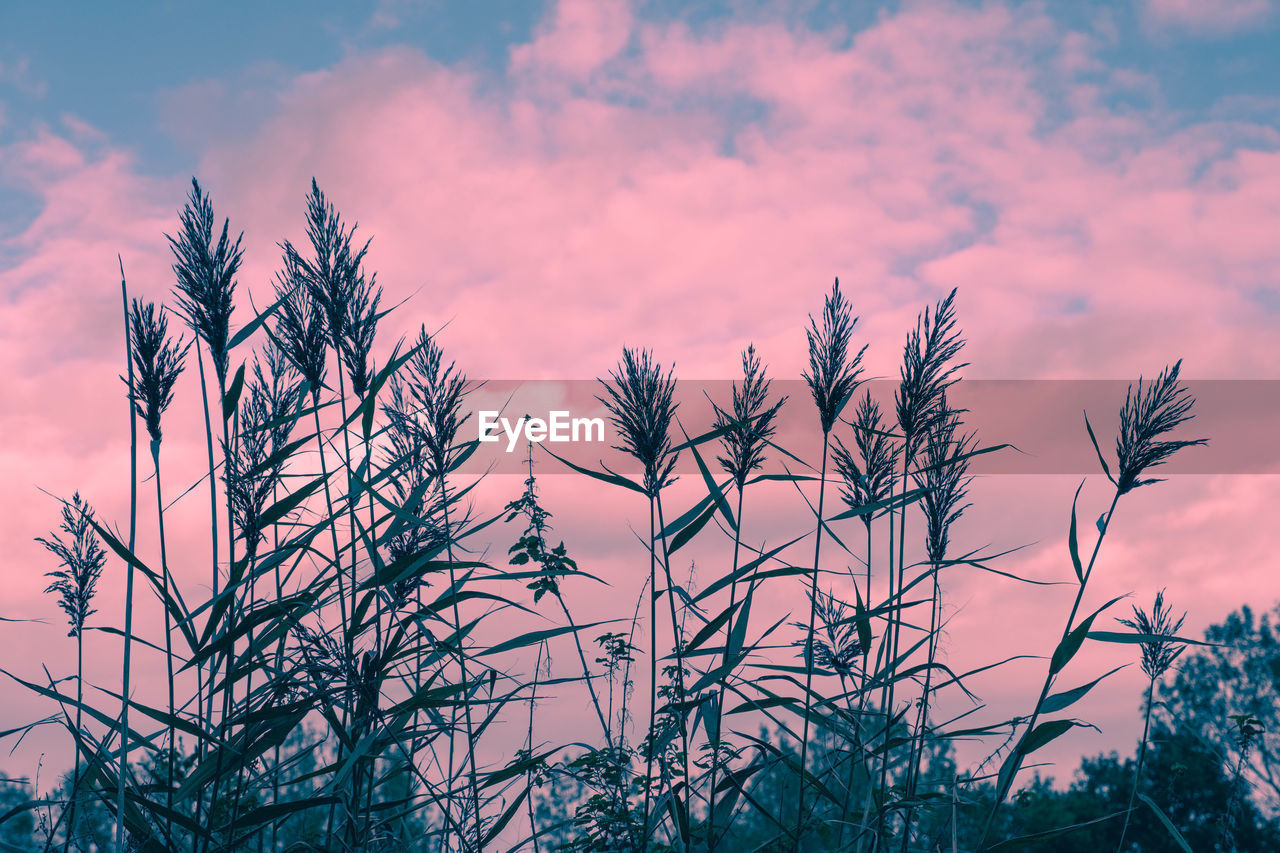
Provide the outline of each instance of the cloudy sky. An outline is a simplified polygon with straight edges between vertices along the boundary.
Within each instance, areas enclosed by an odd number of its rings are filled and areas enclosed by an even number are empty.
[[[0,501],[0,615],[46,623],[0,623],[1,665],[32,677],[66,639],[43,588],[49,559],[31,540],[55,523],[59,496],[80,490],[112,521],[127,509],[127,423],[122,402],[118,252],[134,293],[164,300],[172,285],[166,240],[193,174],[246,239],[240,305],[267,304],[281,240],[301,237],[303,202],[312,176],[373,242],[369,258],[391,301],[410,300],[386,321],[388,339],[426,324],[473,377],[590,380],[613,366],[622,344],[650,346],[684,378],[732,379],[745,344],[754,342],[780,379],[797,378],[805,362],[803,325],[837,275],[854,303],[871,375],[894,376],[904,334],[922,308],[956,286],[970,377],[990,379],[1135,379],[1179,358],[1192,379],[1280,379],[1280,9],[1273,0],[1010,3],[488,2],[389,2],[183,5],[178,3],[88,4],[73,14],[41,4],[5,4],[0,28]],[[1134,495],[1104,553],[1097,598],[1132,592],[1143,602],[1165,585],[1196,633],[1245,602],[1269,608],[1280,594],[1270,510],[1280,498],[1275,475],[1184,476]],[[971,546],[1025,546],[1005,568],[1066,581],[1065,523],[1078,476],[991,477],[979,482],[965,537]],[[956,576],[949,589],[952,665],[975,665],[1000,657],[1011,631],[1038,653],[1050,652],[1071,591]],[[643,524],[643,507],[565,476],[548,487],[562,535],[616,584],[601,601],[623,611],[639,590],[627,524]],[[1069,775],[1073,755],[1131,744],[1142,676],[1129,670],[1099,688],[1079,713],[1102,727],[1061,746],[1059,776]],[[184,377],[165,447],[179,485],[196,481],[203,452],[196,385]],[[1043,662],[981,684],[992,707],[1018,713]],[[203,567],[197,505],[175,507],[176,541]],[[47,712],[36,701],[0,702],[0,730]],[[118,649],[103,641],[87,660],[110,688]],[[1125,657],[1101,649],[1081,662],[1080,683]],[[1107,505],[1106,481],[1091,477],[1081,497],[1094,516]],[[606,536],[574,507],[607,515],[623,535]],[[122,599],[118,566],[103,576],[102,602]],[[27,750],[9,770],[29,774],[39,751]]]

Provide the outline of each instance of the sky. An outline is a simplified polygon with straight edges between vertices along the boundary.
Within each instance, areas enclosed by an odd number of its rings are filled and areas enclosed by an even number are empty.
[[[857,312],[869,376],[895,376],[904,336],[923,308],[956,288],[969,379],[1132,380],[1182,358],[1184,375],[1197,380],[1280,380],[1280,5],[1273,0],[1011,3],[492,2],[388,2],[189,5],[169,2],[64,7],[10,2],[0,12],[0,501],[0,616],[45,622],[0,623],[0,666],[33,677],[43,659],[65,668],[71,651],[45,588],[49,557],[31,540],[56,524],[57,496],[79,490],[112,522],[127,513],[127,423],[120,389],[119,253],[133,293],[162,301],[173,287],[166,241],[193,175],[246,240],[240,306],[268,304],[281,240],[301,238],[304,199],[312,177],[373,242],[368,259],[391,302],[408,301],[386,320],[382,345],[425,324],[472,377],[579,381],[606,375],[625,344],[650,347],[684,379],[732,380],[744,346],[754,342],[777,378],[796,380],[806,363],[804,326],[838,275]],[[1280,597],[1272,510],[1280,496],[1275,467],[1179,476],[1127,499],[1090,600],[1132,592],[1144,604],[1164,586],[1195,634],[1246,602],[1265,609]],[[1087,473],[1081,504],[1096,515],[1109,497],[1096,469],[1057,474],[980,477],[960,539],[971,547],[1018,548],[1003,567],[1058,582],[1070,577],[1064,540],[1072,494]],[[1069,590],[958,576],[948,584],[950,661],[956,669],[998,659],[1011,633],[1047,655],[1070,603]],[[624,610],[638,592],[636,542],[616,533],[643,524],[644,507],[568,475],[547,481],[559,534],[613,586],[579,593],[583,606]],[[1097,688],[1078,712],[1102,731],[1080,730],[1044,752],[1064,779],[1081,753],[1133,748],[1142,678],[1133,666]],[[200,476],[199,390],[185,375],[163,451],[183,486]],[[1025,712],[1042,661],[1011,666],[980,684],[991,715]],[[202,570],[198,502],[174,506],[174,538]],[[1125,660],[1122,650],[1090,649],[1074,679],[1082,683]],[[104,640],[88,652],[88,667],[109,687],[120,650]],[[21,696],[0,706],[0,731],[48,711]],[[23,746],[4,767],[28,775],[48,739]],[[102,579],[102,601],[122,598],[119,567]],[[761,501],[796,511],[797,495],[777,491]],[[760,534],[781,534],[783,512],[771,513]],[[1112,430],[1121,398],[1098,418]],[[513,476],[494,487],[518,493]]]

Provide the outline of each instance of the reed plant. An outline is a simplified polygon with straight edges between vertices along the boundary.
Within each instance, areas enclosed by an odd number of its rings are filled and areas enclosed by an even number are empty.
[[[56,595],[59,606],[68,618],[68,636],[76,640],[76,694],[74,706],[74,726],[72,730],[75,749],[75,762],[66,814],[66,838],[63,849],[68,851],[78,828],[76,821],[77,802],[80,798],[81,774],[84,691],[83,643],[86,620],[97,611],[93,606],[98,583],[107,559],[94,531],[92,510],[76,492],[70,502],[63,502],[61,527],[47,536],[35,539],[58,559],[59,568],[45,574],[53,580],[44,592]]]
[[[175,697],[172,611],[169,606],[174,587],[168,566],[164,518],[164,501],[161,475],[160,454],[162,437],[161,418],[172,402],[175,384],[182,371],[187,348],[180,337],[175,341],[169,338],[166,315],[153,304],[135,299],[131,315],[132,367],[136,380],[130,389],[136,416],[144,421],[149,436],[156,495],[164,617],[166,674],[168,682],[168,721],[166,774],[164,781],[167,808],[172,809],[172,797],[176,776],[176,736],[177,708]],[[165,838],[172,839],[172,820],[166,822]]]

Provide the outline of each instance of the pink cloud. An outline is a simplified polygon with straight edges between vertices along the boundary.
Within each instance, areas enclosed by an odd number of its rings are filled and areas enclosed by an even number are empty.
[[[1269,0],[1223,0],[1219,2],[1207,3],[1194,0],[1145,0],[1143,10],[1149,22],[1160,27],[1175,28],[1193,35],[1216,37],[1239,31],[1243,28],[1261,23],[1268,20],[1275,8]]]
[[[540,28],[533,41],[511,50],[512,68],[521,73],[553,72],[573,77],[585,77],[616,56],[625,48],[632,30],[632,16],[629,0],[560,0],[555,6],[548,22]]]

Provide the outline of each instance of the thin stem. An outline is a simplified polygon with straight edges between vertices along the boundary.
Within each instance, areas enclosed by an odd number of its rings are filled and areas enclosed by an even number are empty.
[[[645,824],[642,840],[642,847],[647,848],[650,836],[650,813],[653,760],[653,746],[656,735],[657,661],[656,634],[656,570],[657,558],[653,543],[656,537],[655,497],[651,494],[649,498],[649,534],[648,545],[650,553],[649,589],[650,605],[649,631],[650,635],[650,682],[648,734],[646,741],[646,765],[644,806],[643,817]]]
[[[798,783],[797,821],[793,843],[793,850],[799,851],[803,832],[808,742],[811,721],[812,705],[811,699],[814,663],[813,654],[817,604],[819,565],[823,529],[825,525],[823,515],[824,511],[825,485],[830,437],[829,431],[823,431],[823,451],[817,512],[817,527],[815,539],[814,566],[810,580],[810,610],[805,651],[806,674],[804,698],[805,710],[800,760],[800,777]]]
[[[449,516],[449,502],[445,480],[445,472],[442,466],[439,475],[439,484],[446,537],[446,549],[449,562],[449,571],[455,632],[457,636],[457,657],[463,684],[467,685],[469,681],[457,595],[459,591],[457,587],[454,551],[454,535]],[[469,784],[475,821],[476,849],[482,850],[482,828],[477,779],[477,768],[475,754],[475,737],[471,709],[471,703],[467,697],[464,704],[469,770]]]
[[[909,800],[914,798],[919,780],[920,765],[923,759],[925,733],[928,717],[932,671],[936,658],[941,606],[938,573],[940,568],[938,563],[931,563],[932,590],[928,649],[927,654],[928,667],[925,672],[925,679],[914,732],[910,746],[906,792]],[[902,853],[907,853],[911,826],[915,811],[914,804],[908,806],[904,823],[904,830],[902,844]]]
[[[849,769],[846,780],[846,787],[841,809],[838,832],[837,850],[843,849],[847,818],[851,804],[856,762],[851,754]],[[866,529],[866,594],[865,601],[866,607],[871,608],[871,586],[872,532],[871,517],[867,517],[865,525]],[[866,703],[866,693],[865,686],[868,675],[866,665],[870,649],[862,649],[863,661],[862,683],[859,687],[859,703],[854,722],[860,727]],[[859,733],[859,741],[856,745],[861,753],[861,733]],[[868,782],[870,779],[870,771],[868,771]]]
[[[721,733],[725,687],[730,674],[726,670],[720,679],[714,715],[715,723],[713,728],[715,739],[712,745],[713,749],[710,782],[708,790],[708,821],[707,844],[708,853],[714,853],[716,842],[716,797],[715,793],[720,761]],[[739,566],[744,495],[744,485],[738,482],[738,499],[731,574],[732,580],[730,586],[731,592],[729,609],[731,613],[736,605],[737,573]],[[729,622],[725,629],[725,646],[722,658],[722,670],[728,668],[730,639],[733,631],[733,623]]]
[[[72,785],[70,791],[67,815],[68,819],[64,847],[64,853],[70,849],[70,844],[76,828],[76,808],[80,778],[81,758],[80,740],[83,736],[82,721],[83,687],[83,624],[76,632],[77,650],[77,692],[75,726],[75,758]]]
[[[317,388],[313,393],[313,414],[316,431],[316,439],[325,497],[328,524],[334,556],[334,565],[337,571],[340,620],[345,627],[347,622],[345,591],[343,587],[343,576],[341,554],[336,531],[336,520],[333,508],[332,494],[329,482],[329,476],[325,459],[322,429],[319,417],[319,392]],[[331,802],[326,827],[326,843],[332,847],[333,823],[337,805]],[[337,761],[341,762],[343,755],[343,740],[338,738]]]
[[[125,850],[124,811],[127,783],[129,777],[128,760],[128,719],[130,689],[134,567],[130,561],[126,568],[126,592],[122,687],[122,705],[120,729],[121,756],[117,783],[116,844],[118,850]],[[121,288],[125,320],[125,348],[130,399],[128,400],[130,429],[130,503],[128,553],[134,552],[136,531],[137,481],[137,424],[132,398],[134,383],[127,289],[121,257],[117,255],[121,273]]]
[[[1070,634],[1103,541],[1110,527],[1121,492],[1117,489],[1114,495],[1109,508],[1101,523],[1100,530],[1089,561],[1083,573],[1074,602],[1058,645]],[[1012,786],[1016,772],[1010,772],[998,786],[993,804],[989,811],[977,849],[982,851],[997,812]],[[1029,722],[1024,732],[1023,738],[1034,729],[1054,679],[1054,674],[1051,664]],[[1021,738],[1015,750],[1021,747]]]
[[[166,807],[172,813],[176,755],[176,733],[174,718],[176,706],[173,670],[172,621],[169,608],[170,592],[170,574],[168,569],[164,520],[164,508],[159,459],[160,441],[151,441],[151,448],[156,488],[157,510],[162,573],[163,605],[164,612],[166,669],[168,680],[168,710],[169,716],[168,735],[166,793]],[[166,838],[172,839],[172,818],[166,815]]]
[[[1155,680],[1154,675],[1150,680],[1147,690],[1143,732],[1135,769],[1133,785],[1131,791],[1120,838],[1117,848],[1117,853],[1123,851],[1125,839],[1132,814],[1136,797],[1141,781],[1141,774],[1147,748],[1153,701],[1153,695]]]
[[[529,701],[529,710],[526,749],[531,759],[534,746],[533,740],[536,694],[538,679],[542,664],[542,659],[546,644],[545,641],[540,644]],[[536,824],[533,806],[533,799],[530,795],[526,800],[528,816],[534,853],[540,853],[539,836]],[[531,786],[533,780],[529,777],[525,783]]]
[[[667,584],[666,594],[669,605],[673,639],[673,649],[676,661],[676,674],[678,706],[676,710],[682,741],[682,761],[686,792],[684,803],[685,819],[685,826],[691,826],[692,790],[689,757],[689,740],[686,711],[682,708],[686,698],[683,665],[683,631],[676,612],[674,586],[670,568],[670,555],[666,533],[666,529],[660,490],[655,496],[658,519],[658,528],[662,545],[662,563]]]

